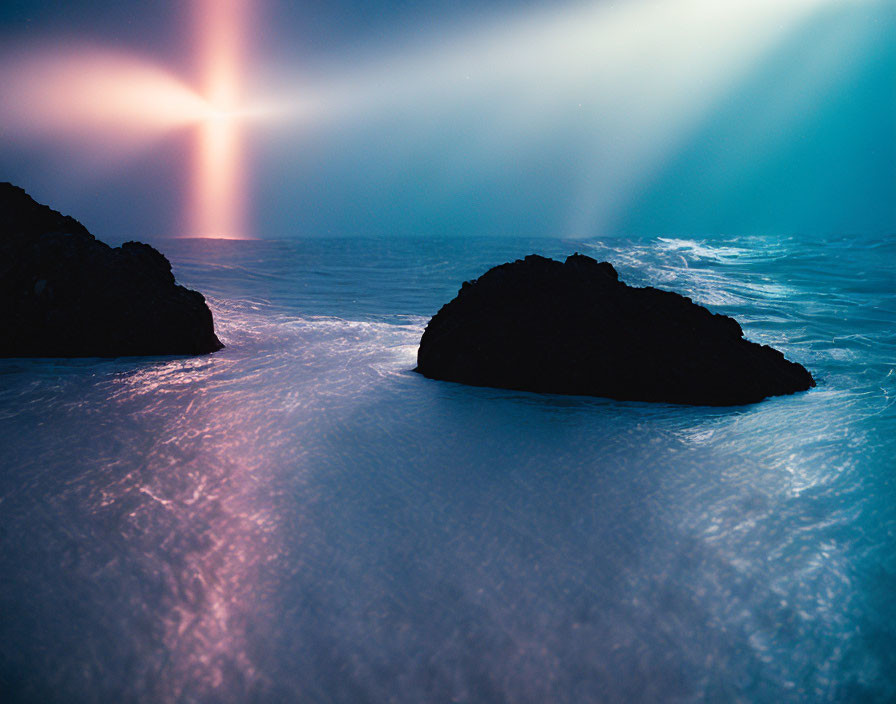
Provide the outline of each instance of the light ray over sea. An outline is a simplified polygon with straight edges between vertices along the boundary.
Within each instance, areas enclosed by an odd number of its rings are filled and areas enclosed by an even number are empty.
[[[197,4],[196,25],[200,38],[200,59],[204,93],[215,113],[201,125],[195,167],[193,209],[190,219],[193,234],[223,238],[241,238],[245,232],[245,187],[243,176],[245,167],[238,123],[240,119],[242,71],[244,66],[242,33],[248,20],[248,13],[243,0],[200,0]]]
[[[250,215],[247,131],[261,132],[276,143],[276,157],[301,164],[303,147],[323,131],[399,129],[403,139],[376,159],[376,167],[401,169],[437,141],[437,173],[448,192],[473,173],[514,173],[520,154],[536,153],[544,144],[566,155],[565,227],[566,234],[605,233],[631,204],[634,193],[662,167],[725,95],[747,79],[760,61],[813,18],[833,10],[875,5],[880,0],[728,0],[630,0],[624,3],[592,2],[471,19],[465,27],[419,35],[412,41],[344,52],[332,62],[305,67],[247,46],[254,19],[245,0],[193,0],[197,74],[195,85],[159,67],[155,60],[95,47],[33,43],[0,52],[0,117],[6,139],[63,146],[82,158],[118,163],[181,128],[195,131],[187,210],[180,219],[179,234],[229,238],[250,236],[256,230]],[[368,151],[397,141],[380,135],[364,142]],[[855,33],[842,39],[857,54],[863,37]],[[730,167],[745,169],[750,153]],[[453,127],[461,122],[472,125],[461,134]]]
[[[785,3],[768,0],[632,0],[623,3],[587,2],[493,18],[401,49],[362,50],[291,89],[294,79],[284,73],[272,80],[282,87],[273,100],[281,122],[300,140],[313,130],[293,131],[295,123],[382,124],[391,120],[424,143],[424,130],[440,130],[475,113],[473,146],[455,140],[442,158],[449,172],[453,161],[460,162],[455,178],[466,179],[471,165],[481,170],[508,162],[563,133],[567,134],[579,173],[570,209],[567,235],[604,232],[644,179],[658,169],[723,96],[748,77],[755,66],[810,19],[823,12],[850,5],[846,0],[795,0]]]

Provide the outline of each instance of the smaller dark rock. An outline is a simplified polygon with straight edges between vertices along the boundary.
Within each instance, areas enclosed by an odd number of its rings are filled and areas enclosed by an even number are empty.
[[[713,313],[678,294],[657,289],[631,287],[620,281],[613,265],[576,253],[562,263],[535,255],[493,268],[473,282],[465,282],[456,298],[441,308],[430,321],[421,340],[416,371],[430,378],[475,385],[549,393],[601,396],[620,400],[647,401],[720,406],[753,403],[770,396],[794,393],[816,385],[806,368],[785,358],[778,350],[745,340],[740,325],[732,318]]]
[[[132,241],[114,249],[96,239],[76,220],[35,202],[19,187],[0,182],[0,330],[0,357],[58,357],[198,354],[213,352],[223,347],[215,334],[211,312],[201,294],[177,285],[167,259],[150,245]]]

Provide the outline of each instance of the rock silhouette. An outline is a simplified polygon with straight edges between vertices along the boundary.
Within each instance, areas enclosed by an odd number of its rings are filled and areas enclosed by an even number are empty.
[[[215,335],[212,315],[201,294],[176,284],[169,261],[151,245],[130,241],[115,249],[94,238],[77,220],[35,202],[24,190],[8,183],[0,183],[0,329],[0,356],[57,357],[152,355],[189,355],[213,352],[224,347]]]
[[[473,282],[465,282],[455,299],[443,306],[427,325],[419,347],[417,371],[427,377],[473,385],[558,394],[590,395],[622,400],[720,406],[754,403],[767,397],[803,391],[816,385],[808,371],[775,349],[745,340],[740,325],[730,317],[714,314],[681,295],[649,287],[637,289],[619,281],[613,265],[577,253],[560,262],[535,255],[495,267]]]

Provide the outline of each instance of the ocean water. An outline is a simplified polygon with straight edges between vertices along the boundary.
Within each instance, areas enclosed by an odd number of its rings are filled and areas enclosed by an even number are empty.
[[[101,360],[0,360],[0,700],[7,702],[887,702],[896,699],[896,250],[895,240],[761,238],[730,240],[341,239],[277,241],[159,240],[180,281],[207,294],[225,350],[205,357]],[[613,262],[626,282],[670,288],[740,321],[748,338],[776,346],[814,373],[819,386],[806,393],[728,409],[639,404],[473,388],[425,379],[411,372],[424,323],[461,285],[489,267],[532,252],[563,257],[576,250]]]

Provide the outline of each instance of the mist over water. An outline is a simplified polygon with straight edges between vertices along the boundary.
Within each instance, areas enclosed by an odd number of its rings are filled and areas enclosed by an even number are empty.
[[[896,250],[890,239],[855,236],[818,245],[808,238],[675,239],[670,237],[604,241],[362,238],[239,242],[179,239],[160,242],[180,281],[207,294],[225,350],[209,357],[100,360],[2,360],[0,372],[0,692],[10,701],[129,701],[191,702],[648,701],[891,701],[895,696],[896,506],[892,459],[896,450]],[[674,289],[740,321],[748,338],[777,346],[816,375],[817,389],[737,409],[698,408],[536,395],[430,381],[410,372],[425,322],[467,280],[497,264],[533,252],[560,257],[578,251],[613,262],[627,283]]]

